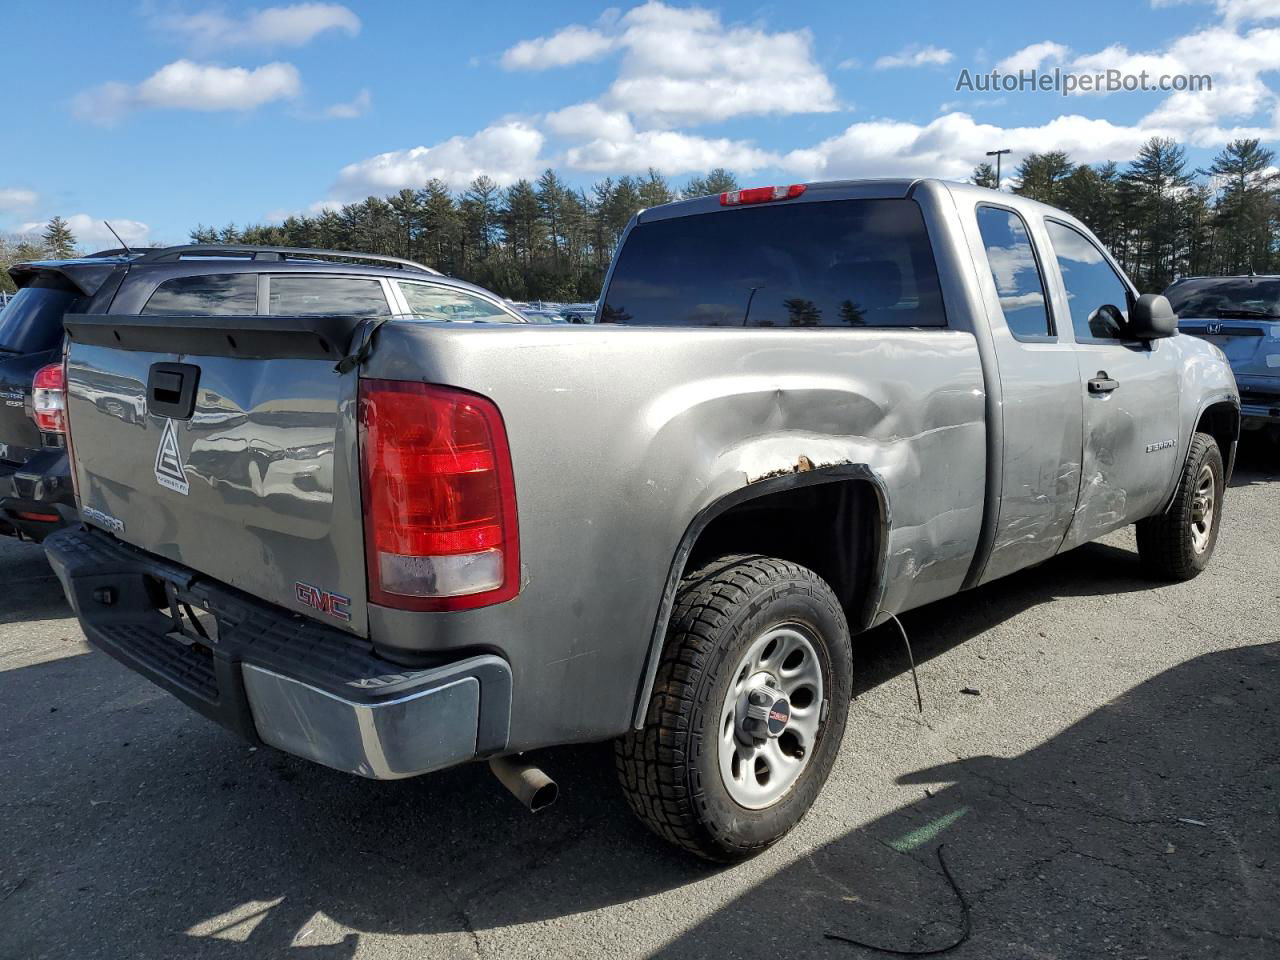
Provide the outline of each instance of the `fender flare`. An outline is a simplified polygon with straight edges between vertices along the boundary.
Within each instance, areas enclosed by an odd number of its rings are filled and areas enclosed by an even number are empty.
[[[1178,489],[1178,481],[1190,455],[1191,441],[1207,410],[1212,406],[1225,402],[1230,403],[1235,409],[1237,417],[1237,434],[1230,451],[1221,451],[1224,462],[1224,483],[1229,483],[1232,474],[1239,435],[1240,401],[1238,395],[1227,392],[1211,394],[1201,402],[1190,424],[1190,429],[1185,439],[1185,452],[1177,473],[1174,475],[1168,495],[1159,513],[1163,515],[1171,508]]]
[[[637,690],[632,725],[637,731],[643,727],[666,637],[667,626],[674,606],[675,596],[687,562],[698,539],[712,521],[733,507],[770,494],[811,486],[855,480],[868,482],[875,492],[880,516],[876,563],[862,621],[863,628],[872,624],[880,608],[887,585],[888,535],[893,523],[887,487],[880,475],[866,464],[838,464],[763,479],[738,488],[720,497],[701,509],[690,522],[680,540],[671,562],[653,627],[643,670]]]

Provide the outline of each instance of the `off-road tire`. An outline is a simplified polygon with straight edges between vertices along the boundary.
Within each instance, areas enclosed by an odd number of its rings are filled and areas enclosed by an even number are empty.
[[[687,575],[679,587],[644,726],[616,740],[616,767],[629,805],[641,820],[660,837],[705,859],[733,863],[750,857],[774,844],[801,820],[824,785],[841,744],[851,696],[852,658],[848,624],[834,592],[816,573],[794,563],[757,555],[733,555],[718,559]],[[718,763],[720,711],[739,660],[755,636],[777,623],[800,623],[813,633],[823,670],[824,720],[807,764],[789,790],[768,807],[750,810],[736,803],[725,788]]]
[[[1207,565],[1213,553],[1221,526],[1223,498],[1225,487],[1222,455],[1213,437],[1205,433],[1196,433],[1193,437],[1173,501],[1165,513],[1139,521],[1135,526],[1139,556],[1148,574],[1159,579],[1174,581],[1185,581],[1197,576]],[[1198,479],[1206,466],[1213,472],[1214,498],[1212,520],[1205,549],[1199,552],[1194,548],[1191,530]]]

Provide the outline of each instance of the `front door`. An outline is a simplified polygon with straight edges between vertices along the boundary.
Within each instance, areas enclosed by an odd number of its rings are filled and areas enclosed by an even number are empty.
[[[1177,468],[1180,378],[1177,353],[1169,343],[1136,341],[1126,335],[1130,287],[1097,244],[1074,226],[1046,218],[1045,225],[1054,254],[1060,288],[1073,325],[1082,390],[1084,433],[1080,498],[1064,548],[1092,540],[1110,531],[1143,518],[1159,510]]]

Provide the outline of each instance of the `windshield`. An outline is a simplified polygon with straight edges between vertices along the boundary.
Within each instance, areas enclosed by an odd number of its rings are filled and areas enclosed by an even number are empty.
[[[1280,318],[1280,279],[1240,278],[1210,278],[1185,281],[1170,288],[1166,294],[1179,318],[1199,318],[1224,316]]]
[[[921,211],[909,198],[815,202],[727,210],[637,224],[626,237],[606,294],[599,322],[641,325],[815,327],[943,326],[945,321],[935,263]]]
[[[54,349],[60,344],[63,335],[62,318],[68,307],[77,299],[77,295],[70,291],[45,287],[29,287],[20,290],[12,296],[0,314],[0,350],[12,353],[36,353]]]

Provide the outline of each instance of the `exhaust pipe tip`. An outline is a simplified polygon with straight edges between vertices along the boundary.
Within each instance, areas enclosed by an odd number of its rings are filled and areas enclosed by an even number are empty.
[[[558,797],[558,785],[538,767],[523,761],[516,757],[495,757],[488,761],[490,769],[506,789],[529,811],[536,812],[552,805]]]

